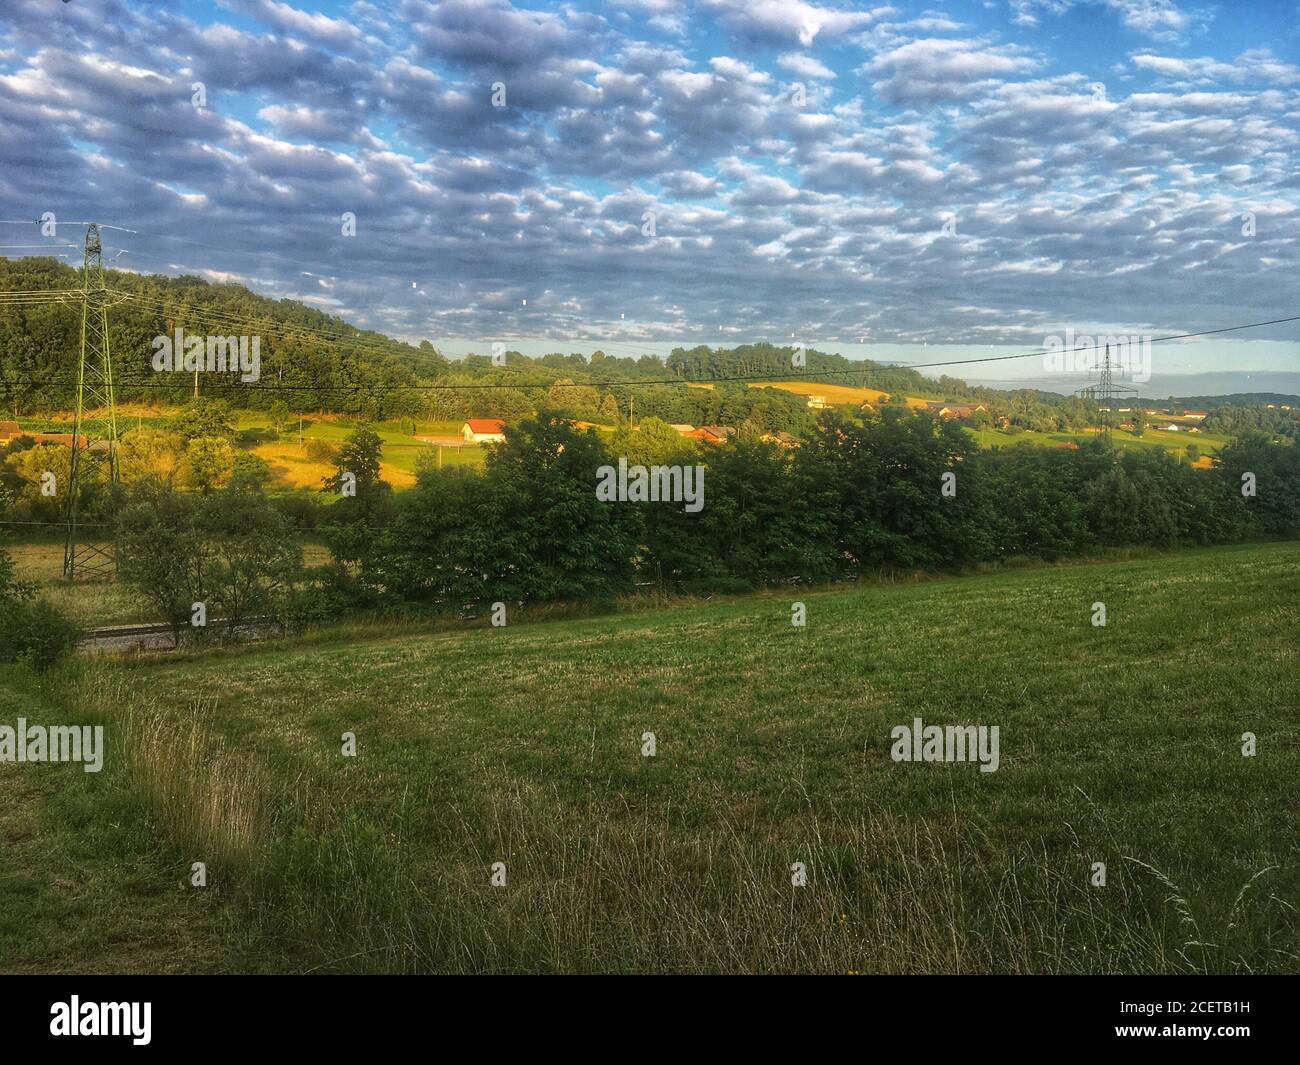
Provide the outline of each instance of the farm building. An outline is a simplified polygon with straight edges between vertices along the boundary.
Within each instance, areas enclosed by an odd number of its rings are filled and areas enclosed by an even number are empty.
[[[773,443],[780,447],[787,448],[791,448],[799,446],[799,440],[788,432],[782,431],[764,433],[762,439],[764,442]]]
[[[925,407],[930,413],[947,418],[968,418],[977,412],[986,411],[987,407],[983,403],[965,404],[928,402]]]
[[[469,419],[463,424],[460,435],[466,442],[477,443],[500,443],[505,441],[504,430],[505,424],[503,420],[497,419]]]
[[[724,444],[730,437],[735,435],[737,431],[734,427],[714,425],[715,426],[704,426],[697,429],[690,435],[695,438],[714,444]]]
[[[73,433],[53,433],[22,431],[15,421],[0,421],[0,447],[22,437],[29,439],[36,445],[58,445],[71,447],[73,440]],[[96,440],[90,446],[90,450],[95,451],[107,450],[109,443],[105,440]],[[87,437],[83,434],[79,438],[79,448],[83,450],[87,448]]]

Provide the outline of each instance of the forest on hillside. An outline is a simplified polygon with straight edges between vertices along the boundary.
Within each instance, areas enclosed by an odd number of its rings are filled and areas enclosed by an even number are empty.
[[[118,401],[163,406],[181,405],[193,395],[194,379],[189,373],[160,373],[152,367],[153,339],[182,329],[190,335],[258,336],[261,374],[256,382],[242,383],[237,372],[202,374],[201,395],[226,401],[232,409],[267,410],[280,403],[297,412],[339,413],[365,420],[400,418],[455,420],[476,416],[514,419],[545,409],[612,426],[651,416],[669,423],[732,425],[748,435],[782,430],[804,438],[817,424],[804,396],[762,386],[763,381],[800,379],[880,390],[899,403],[904,394],[986,405],[979,422],[1044,432],[1082,430],[1096,424],[1095,404],[1082,398],[1029,389],[1006,391],[972,386],[954,377],[926,378],[916,370],[768,343],[674,349],[669,356],[551,353],[536,359],[508,350],[495,361],[485,353],[449,360],[427,338],[414,345],[365,330],[295,300],[266,298],[240,285],[107,269],[109,332]],[[56,304],[0,305],[0,407],[11,417],[53,415],[73,406],[80,339],[80,300],[75,298]],[[72,291],[80,288],[81,272],[49,256],[0,261],[0,291]],[[1214,425],[1294,433],[1294,418],[1260,407],[1216,413]]]
[[[157,373],[151,364],[154,336],[172,336],[178,327],[189,334],[260,336],[261,385],[276,386],[301,409],[329,410],[350,401],[358,413],[368,408],[376,415],[395,413],[394,398],[402,388],[417,383],[417,372],[438,374],[447,363],[431,349],[421,350],[377,334],[364,332],[298,301],[266,299],[237,284],[213,284],[194,276],[145,275],[105,269],[105,284],[113,295],[107,312],[117,400],[165,404],[184,402],[194,390],[190,374]],[[73,404],[80,342],[80,301],[57,304],[0,307],[0,401],[12,415],[66,410]],[[81,287],[81,273],[50,257],[0,261],[0,290],[71,290]],[[238,373],[204,374],[203,393],[244,408],[268,409],[275,396],[271,389],[239,384]]]

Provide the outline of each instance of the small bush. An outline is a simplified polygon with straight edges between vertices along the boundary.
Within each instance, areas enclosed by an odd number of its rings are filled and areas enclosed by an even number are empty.
[[[5,602],[3,611],[0,615],[0,661],[8,662],[21,661],[26,662],[39,672],[46,672],[75,647],[82,634],[82,629],[76,622],[45,600],[28,601],[10,600]]]
[[[328,441],[317,438],[309,438],[304,445],[305,453],[308,459],[314,462],[323,463],[331,463],[338,453],[338,449]]]
[[[0,550],[0,606],[7,606],[10,602],[30,600],[35,595],[36,587],[34,583],[19,579],[16,574],[16,567],[7,552]]]
[[[289,520],[295,529],[304,531],[315,530],[322,505],[314,497],[302,494],[294,494],[273,498],[271,503],[281,514]]]
[[[321,566],[307,569],[304,573],[306,584],[287,595],[280,609],[280,617],[286,629],[299,631],[313,625],[338,619],[362,605],[364,598],[355,583],[339,566]]]

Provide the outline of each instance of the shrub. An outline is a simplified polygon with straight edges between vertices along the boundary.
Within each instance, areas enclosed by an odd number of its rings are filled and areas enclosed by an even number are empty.
[[[228,480],[234,467],[236,450],[226,437],[194,437],[188,441],[181,471],[184,483],[207,494]]]
[[[336,565],[307,568],[303,573],[304,583],[287,593],[280,606],[280,620],[287,630],[301,630],[310,626],[337,619],[353,609],[374,605],[375,597],[368,594],[368,590],[358,585],[343,568]]]
[[[39,672],[46,672],[75,647],[82,634],[82,629],[76,622],[46,601],[9,600],[4,603],[0,619],[0,661],[8,662],[23,661]]]
[[[258,615],[278,613],[282,599],[298,581],[303,555],[287,518],[254,486],[239,481],[230,488],[199,498],[174,492],[154,477],[133,484],[127,503],[119,515],[116,541],[119,577],[170,626],[176,642],[188,628],[193,603],[205,603],[210,618],[222,618],[227,636],[234,637],[242,625]]]
[[[301,493],[272,498],[272,504],[291,524],[295,530],[312,530],[316,528],[322,506],[316,497]]]
[[[313,462],[324,463],[332,463],[338,453],[336,446],[325,440],[317,438],[309,438],[304,445],[304,450],[307,458]]]
[[[0,605],[6,606],[13,601],[23,601],[31,599],[35,593],[35,584],[17,579],[13,561],[6,551],[0,550]]]

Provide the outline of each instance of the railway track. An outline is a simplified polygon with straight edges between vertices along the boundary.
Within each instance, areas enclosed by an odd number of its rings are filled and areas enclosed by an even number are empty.
[[[129,650],[139,648],[155,650],[175,650],[172,627],[164,623],[120,625],[101,626],[90,629],[78,643],[78,649],[95,650]],[[266,617],[253,617],[239,625],[239,633],[247,638],[257,639],[269,634],[275,627],[273,619]],[[217,629],[225,624],[222,619],[212,619],[208,626]]]

